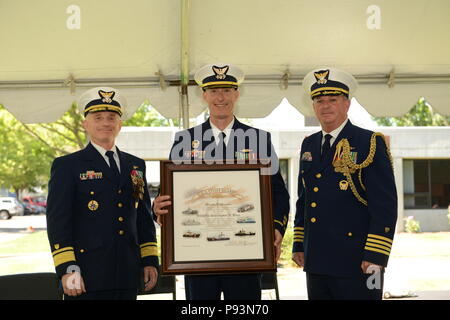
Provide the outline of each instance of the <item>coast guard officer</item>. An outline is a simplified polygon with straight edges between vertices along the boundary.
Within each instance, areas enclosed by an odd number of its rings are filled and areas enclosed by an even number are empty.
[[[170,160],[213,160],[217,163],[224,163],[226,159],[236,160],[241,159],[247,160],[267,158],[271,160],[273,203],[276,254],[278,259],[281,252],[281,243],[288,220],[289,208],[289,196],[278,168],[278,159],[271,142],[270,133],[246,125],[238,121],[234,115],[234,108],[240,94],[238,88],[244,79],[244,75],[241,69],[233,65],[224,63],[205,65],[195,73],[195,81],[203,90],[203,98],[208,105],[210,117],[207,121],[200,125],[177,133],[171,151]],[[186,296],[188,300],[211,299],[219,299],[222,291],[225,299],[242,299],[257,300],[261,299],[261,274],[237,274],[225,275],[185,275]],[[168,213],[166,207],[171,205],[170,196],[164,195],[155,198],[153,211],[159,216]]]
[[[88,145],[82,150],[55,159],[51,169],[47,207],[47,227],[49,240],[57,274],[61,279],[66,299],[136,299],[137,292],[143,269],[143,278],[146,283],[145,290],[149,290],[156,284],[158,259],[157,254],[155,228],[151,215],[150,198],[146,187],[145,162],[141,159],[119,150],[115,144],[115,139],[121,128],[121,117],[126,105],[125,99],[115,88],[103,87],[89,90],[82,95],[80,105],[84,110],[85,119],[83,125],[90,138]]]
[[[317,118],[321,124],[322,130],[304,139],[301,147],[300,160],[300,170],[298,178],[298,194],[294,230],[293,259],[306,273],[309,299],[381,299],[384,269],[387,265],[393,241],[397,214],[397,197],[390,152],[383,135],[354,126],[347,118],[351,98],[357,86],[356,79],[348,73],[334,68],[322,68],[308,72],[303,81],[303,87],[310,98]]]

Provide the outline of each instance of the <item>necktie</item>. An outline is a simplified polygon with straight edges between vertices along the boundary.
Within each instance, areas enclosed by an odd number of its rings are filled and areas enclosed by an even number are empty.
[[[226,159],[226,147],[224,139],[225,139],[226,135],[224,132],[220,132],[222,133],[219,133],[219,141],[217,147],[217,158]]]
[[[330,149],[330,141],[332,137],[330,134],[326,134],[325,136],[325,140],[322,146],[321,161],[323,161]]]
[[[113,156],[114,156],[114,152],[112,151],[107,151],[106,154],[107,158],[108,156],[111,171],[114,175],[114,177],[119,177],[120,173],[115,160]]]

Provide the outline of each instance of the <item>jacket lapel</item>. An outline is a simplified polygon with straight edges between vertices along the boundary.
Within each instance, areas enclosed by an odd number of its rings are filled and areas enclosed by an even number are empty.
[[[235,131],[239,129],[246,131],[245,130],[245,129],[241,123],[235,117],[234,119],[234,123],[231,131],[229,143],[228,142],[227,148],[227,150],[230,145],[230,141],[234,142],[233,143],[233,157],[235,160],[236,156],[236,152],[238,152],[242,150],[237,150],[242,147],[242,142],[238,140],[239,136],[235,135]],[[242,149],[249,149],[249,144],[248,137],[246,137],[244,143],[244,148]],[[256,153],[258,151],[256,150],[251,150]],[[229,153],[228,149],[227,152]]]
[[[214,142],[215,144],[215,139],[213,134],[212,131],[212,126],[211,128],[209,117],[208,120],[203,123],[202,126],[202,140],[203,150],[207,147],[212,143]],[[205,136],[205,133],[209,133],[207,134]]]
[[[131,179],[130,176],[133,164],[132,164],[131,160],[126,154],[122,152],[116,147],[120,160],[120,182],[119,186],[121,187],[122,186],[126,183],[127,179]]]
[[[305,160],[305,172],[313,168],[320,168],[321,166],[321,144],[322,136],[321,132],[319,132],[311,136],[312,141],[311,142],[311,146],[310,150],[312,158],[312,161],[311,161],[309,166],[307,165]]]

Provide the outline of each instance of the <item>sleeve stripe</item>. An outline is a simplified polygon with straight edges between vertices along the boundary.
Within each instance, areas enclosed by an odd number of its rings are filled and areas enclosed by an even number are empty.
[[[60,249],[59,249],[52,252],[53,257],[54,256],[66,251],[74,251],[74,248],[72,247],[65,247]]]
[[[393,245],[389,243],[384,241],[378,240],[376,240],[368,238],[366,242],[367,245],[371,244],[375,244],[377,243],[382,245],[390,249],[392,246]]]
[[[140,248],[143,248],[149,246],[155,246],[158,244],[155,242],[146,242],[148,243],[144,243],[140,245]]]
[[[377,244],[370,243],[366,243],[366,246],[370,247],[374,247],[382,249],[388,252],[390,252],[391,249],[385,246]]]
[[[376,252],[381,253],[388,256],[390,255],[390,253],[386,251],[374,248],[368,247],[367,246],[363,249]]]
[[[302,230],[300,231],[304,230],[304,227],[294,227],[294,230]]]
[[[62,264],[71,261],[76,261],[74,252],[73,250],[69,250],[67,251],[58,253],[53,256],[55,268]]]
[[[155,246],[149,246],[141,248],[141,258],[143,258],[149,256],[157,256],[157,247]]]
[[[373,234],[368,234],[368,238],[372,238],[381,240],[386,241],[392,244],[393,242],[393,240],[385,237]]]
[[[280,225],[284,228],[285,227],[283,223],[281,221],[274,219],[274,222],[278,223]]]

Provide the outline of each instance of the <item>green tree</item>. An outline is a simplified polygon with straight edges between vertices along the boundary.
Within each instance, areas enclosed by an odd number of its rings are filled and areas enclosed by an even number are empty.
[[[450,126],[450,117],[446,117],[434,112],[431,105],[422,97],[413,107],[410,112],[401,117],[373,117],[371,118],[380,125],[385,126]]]
[[[76,103],[73,103],[68,111],[59,119],[53,123],[27,124],[18,121],[26,132],[47,147],[48,152],[52,153],[55,157],[71,153],[84,147],[87,141],[86,133],[82,124],[83,120],[83,116],[77,107]]]
[[[49,168],[51,161],[54,157],[54,153],[47,148],[24,130],[22,125],[6,110],[0,106],[0,186],[14,190],[18,196],[25,188],[44,186],[47,183]]]
[[[19,121],[0,104],[0,186],[12,189],[19,195],[22,190],[37,187],[45,187],[49,178],[50,168],[53,158],[71,153],[85,147],[87,140],[86,132],[83,127],[84,117],[74,102],[70,109],[59,119],[53,123],[25,124]],[[132,118],[123,122],[123,126],[169,126],[178,125],[178,121],[164,118],[146,102],[141,105]]]
[[[123,126],[151,127],[157,127],[176,126],[180,125],[178,120],[167,119],[163,117],[150,105],[148,101],[145,101],[138,109],[131,118],[123,122]]]

